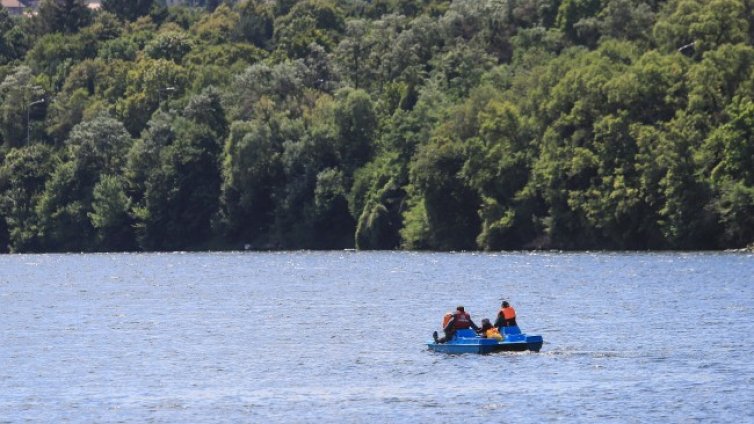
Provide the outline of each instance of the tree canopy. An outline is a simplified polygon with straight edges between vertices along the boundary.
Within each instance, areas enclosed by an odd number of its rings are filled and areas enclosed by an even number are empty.
[[[754,17],[753,0],[380,0],[194,1],[193,6],[165,7],[159,1],[103,1],[100,10],[91,10],[83,0],[43,0],[36,15],[15,17],[0,9],[0,252],[220,249],[400,249],[461,250],[541,249],[721,249],[754,246]]]

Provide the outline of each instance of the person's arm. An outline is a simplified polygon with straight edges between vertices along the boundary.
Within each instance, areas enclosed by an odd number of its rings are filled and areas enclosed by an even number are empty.
[[[480,329],[469,317],[469,321],[471,326],[474,330],[474,331],[478,333],[480,330]]]
[[[498,312],[497,318],[494,324],[495,327],[499,327],[504,326],[504,317],[502,313]]]

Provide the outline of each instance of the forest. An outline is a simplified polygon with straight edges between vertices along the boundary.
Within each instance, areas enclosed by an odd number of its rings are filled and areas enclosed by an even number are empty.
[[[158,1],[103,0],[101,9],[91,9],[84,0],[43,0],[36,15],[14,16],[0,10],[0,252],[63,252],[276,249],[537,250],[739,249],[754,244],[754,0],[283,0],[209,1],[193,7],[166,7]]]

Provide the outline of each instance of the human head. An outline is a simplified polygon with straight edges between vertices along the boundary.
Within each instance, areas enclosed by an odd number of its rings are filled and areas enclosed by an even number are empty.
[[[487,318],[483,318],[481,322],[483,326],[486,325],[491,325],[491,323],[489,319]]]
[[[502,303],[502,307],[505,308],[505,307],[509,307],[510,305],[507,301],[503,301]]]
[[[457,306],[456,310],[460,312],[464,312],[464,307],[459,305],[460,306]]]

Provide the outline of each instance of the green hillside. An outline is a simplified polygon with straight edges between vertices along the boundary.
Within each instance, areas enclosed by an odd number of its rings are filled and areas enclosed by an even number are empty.
[[[0,249],[15,252],[230,249],[397,249],[460,250],[551,249],[715,249],[747,247],[754,239],[754,0],[469,0],[455,1],[341,0],[202,2],[206,7],[162,7],[155,2],[107,0],[94,12],[81,0],[44,0],[35,16],[12,16],[0,11]]]

